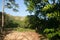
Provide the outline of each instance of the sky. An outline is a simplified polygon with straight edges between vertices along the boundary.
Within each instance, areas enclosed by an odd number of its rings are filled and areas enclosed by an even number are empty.
[[[24,5],[24,0],[16,0],[16,3],[20,4],[19,5],[19,9],[18,7],[19,12],[15,12],[11,9],[5,8],[5,10],[4,11],[8,14],[15,16],[26,16],[31,14],[27,11],[26,12],[27,8],[25,4]],[[0,0],[0,11],[2,11],[2,0]],[[48,0],[50,1],[52,0]],[[51,1],[50,3],[52,3]],[[33,12],[32,14],[34,14]],[[57,1],[58,0],[56,0],[56,1]]]
[[[18,7],[19,12],[15,12],[11,9],[5,8],[5,10],[4,11],[8,14],[15,16],[26,16],[31,14],[27,11],[26,12],[27,8],[25,4],[24,5],[24,0],[16,0],[16,3],[20,4],[19,5],[19,9]],[[0,11],[2,11],[2,0],[0,0]]]

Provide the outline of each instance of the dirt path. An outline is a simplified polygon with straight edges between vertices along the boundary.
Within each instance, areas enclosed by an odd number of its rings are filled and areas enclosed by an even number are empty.
[[[41,40],[42,37],[43,39],[42,35],[40,35],[35,32],[20,32],[14,31],[10,33],[5,36],[4,40]]]

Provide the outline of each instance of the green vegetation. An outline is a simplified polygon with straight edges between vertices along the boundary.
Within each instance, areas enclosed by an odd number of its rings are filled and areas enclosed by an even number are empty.
[[[31,16],[26,16],[26,17],[11,16],[13,15],[5,14],[5,25],[4,25],[5,30],[9,30],[10,28],[11,30],[23,32],[22,31],[35,31],[35,29],[33,29],[35,25],[33,26],[33,23],[32,22],[34,22],[35,23],[34,20],[31,20],[31,23],[30,23]],[[32,15],[32,16],[34,16]],[[32,25],[30,26],[30,25]],[[32,17],[33,18],[33,17]],[[23,19],[22,19],[23,18]]]
[[[30,31],[34,32],[35,30],[27,28],[18,28],[20,27],[16,28],[15,27],[14,31],[18,31],[23,32]]]
[[[49,18],[48,20],[44,19],[40,19],[40,18],[34,15],[29,15],[25,17],[21,17],[9,15],[10,14],[5,14],[5,24],[4,28],[8,28],[9,29],[10,28],[15,31],[21,31],[19,32],[26,31],[35,31],[39,33],[44,35],[51,40],[55,40],[53,39],[59,40],[60,34],[60,27],[59,24],[60,26],[59,22],[60,24],[59,20],[60,22],[59,18],[58,20],[55,18]]]
[[[25,17],[17,17],[19,16],[15,17],[17,16],[12,16],[8,14],[5,14],[5,24],[4,28],[12,28],[13,30],[20,31],[35,31],[41,34],[42,34],[50,40],[60,40],[60,0],[57,0],[57,3],[56,0],[50,0],[51,1],[49,2],[49,0],[28,0],[24,0],[25,5],[26,3],[27,9],[30,13],[34,12],[34,15],[29,15]],[[51,2],[53,3],[49,3]],[[8,2],[8,4],[9,4],[9,3]]]
[[[25,0],[25,3],[27,7],[27,9],[30,13],[34,12],[35,16],[39,18],[40,20],[38,23],[40,22],[39,26],[40,25],[37,31],[38,31],[38,32],[43,34],[51,40],[60,40],[60,30],[59,32],[60,28],[60,0],[55,1],[57,0]],[[52,3],[51,4],[51,2],[52,2]],[[32,20],[32,19],[31,18],[31,20]],[[35,26],[36,26],[36,25],[35,24]],[[37,25],[37,27],[38,27],[38,26]]]
[[[5,23],[4,27],[10,28],[14,28],[18,26],[18,23],[16,22],[15,21],[13,17],[14,16],[8,15],[10,14],[5,14]]]
[[[16,9],[20,7],[19,6],[16,2],[16,0],[6,0],[3,2],[7,4],[2,5],[5,6],[7,8],[11,9],[15,12],[18,12],[18,9]]]

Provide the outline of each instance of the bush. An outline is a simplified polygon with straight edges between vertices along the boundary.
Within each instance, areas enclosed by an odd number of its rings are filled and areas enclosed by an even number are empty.
[[[59,39],[60,40],[60,31],[58,30],[57,32],[56,29],[48,29],[48,28],[44,30],[45,36],[51,40],[58,40]]]
[[[5,24],[4,27],[7,28],[5,27],[10,28],[18,27],[18,23],[14,22],[17,20],[14,20],[13,16],[9,15],[10,14],[5,14],[5,22],[4,20]]]
[[[37,29],[35,28],[38,27],[39,25],[39,20],[40,22],[39,18],[33,15],[29,15],[25,17],[24,22],[25,23],[23,23],[25,28]]]

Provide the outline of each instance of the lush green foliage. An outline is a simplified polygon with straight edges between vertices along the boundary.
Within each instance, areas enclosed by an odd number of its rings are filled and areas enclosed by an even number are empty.
[[[31,30],[31,32],[33,28],[34,29],[38,26],[37,21],[38,23],[38,16],[37,19],[34,15],[30,15],[29,17],[29,15],[25,17],[21,17],[9,15],[10,14],[5,14],[5,23],[4,28],[12,28],[17,31],[22,31],[26,30],[27,31]],[[31,19],[32,17],[32,21]],[[36,24],[37,24],[37,25],[36,26]]]
[[[14,31],[18,31],[23,32],[30,31],[34,32],[35,30],[27,28],[23,28],[19,27],[18,28],[14,28]]]
[[[37,29],[35,28],[39,26],[39,20],[40,22],[39,18],[33,15],[29,15],[27,16],[26,16],[24,20],[25,26],[26,28]]]
[[[9,15],[10,14],[5,14],[5,23],[4,27],[5,27],[9,28],[18,27],[18,23],[14,21],[17,21],[15,20],[14,20],[13,16]]]
[[[34,29],[38,32],[43,34],[51,40],[60,40],[60,1],[59,0],[55,1],[57,0],[50,0],[51,1],[49,2],[49,0],[29,0],[25,0],[25,4],[27,5],[27,9],[30,13],[33,12],[34,12],[34,15],[29,15],[22,19],[19,17],[17,17],[17,18],[10,15],[5,15],[5,27],[18,27],[18,31],[19,30],[21,29],[20,28],[24,28],[25,29],[26,28]],[[51,2],[53,3],[49,3]],[[24,30],[22,29],[20,30]],[[17,30],[17,29],[16,28],[16,30]]]
[[[60,29],[60,0],[25,0],[25,4],[27,5],[27,10],[30,12],[34,12],[36,14],[34,15],[40,18],[40,28],[38,30],[41,34],[41,30],[43,34],[44,32],[48,38],[52,40],[59,40],[60,34],[59,35],[60,31],[59,33]]]
[[[11,9],[13,9],[13,11],[18,12],[19,5],[16,3],[16,0],[5,0],[4,4],[5,2],[4,7]]]

